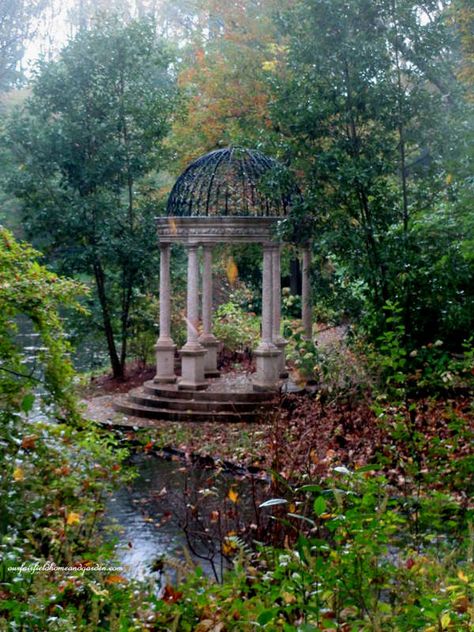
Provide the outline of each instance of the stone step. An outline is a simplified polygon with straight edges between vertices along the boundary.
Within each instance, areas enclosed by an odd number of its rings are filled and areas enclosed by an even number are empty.
[[[198,400],[186,398],[167,398],[159,396],[154,396],[145,392],[140,388],[130,391],[128,396],[131,402],[147,407],[164,409],[185,411],[190,410],[196,411],[219,412],[246,412],[250,413],[257,412],[264,406],[265,402],[258,402],[211,400]]]
[[[189,410],[184,411],[180,410],[174,410],[145,406],[133,402],[128,399],[116,400],[113,405],[115,410],[129,416],[166,421],[209,422],[224,422],[228,423],[251,422],[259,421],[262,417],[256,412],[251,413],[245,412],[239,413],[226,411],[218,412],[197,411]]]
[[[182,399],[200,401],[214,401],[250,403],[261,403],[273,401],[276,393],[258,392],[228,392],[207,390],[193,391],[181,390],[175,385],[161,385],[157,384],[152,381],[146,381],[143,386],[144,391],[148,394],[169,399]]]

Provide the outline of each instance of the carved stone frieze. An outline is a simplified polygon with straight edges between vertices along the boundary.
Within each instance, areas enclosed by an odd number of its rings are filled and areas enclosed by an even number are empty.
[[[257,243],[270,242],[275,239],[274,232],[279,219],[274,217],[162,217],[156,218],[158,238],[163,243],[205,244],[220,243]]]

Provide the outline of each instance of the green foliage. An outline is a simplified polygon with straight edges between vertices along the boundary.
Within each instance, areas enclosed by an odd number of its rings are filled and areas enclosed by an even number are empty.
[[[107,547],[101,548],[98,536],[98,519],[103,510],[106,497],[115,484],[129,480],[121,471],[121,463],[127,452],[118,448],[117,441],[106,433],[102,433],[82,419],[72,388],[74,374],[69,356],[70,346],[64,335],[59,309],[81,309],[77,299],[86,288],[74,282],[59,277],[36,262],[39,254],[26,244],[17,242],[9,232],[2,228],[0,236],[0,466],[2,473],[0,482],[0,629],[79,629],[79,625],[94,625],[96,615],[108,620],[114,617],[109,604],[104,609],[97,596],[107,583],[108,572],[95,573],[82,580],[61,571],[22,573],[11,568],[48,563],[71,567],[80,563],[108,562]],[[21,340],[17,335],[19,319],[26,319],[39,336],[41,348],[33,366],[29,365]],[[77,589],[77,595],[89,594],[89,602],[85,613],[72,595]],[[118,615],[122,595],[117,594],[118,604],[111,609]]]
[[[296,320],[289,323],[285,323],[284,330],[284,334],[289,343],[286,351],[288,359],[292,361],[298,373],[303,379],[310,380],[318,379],[319,375],[318,359],[319,357],[318,349],[313,340],[305,338],[304,329]]]
[[[127,351],[131,313],[140,293],[147,290],[147,282],[157,268],[155,243],[152,239],[157,204],[146,204],[147,184],[140,179],[162,164],[164,154],[162,142],[168,130],[168,121],[175,102],[175,88],[170,70],[171,56],[166,47],[156,39],[153,26],[145,22],[132,22],[125,26],[111,18],[99,22],[89,31],[82,31],[63,50],[58,61],[41,64],[32,88],[33,92],[24,109],[11,118],[4,139],[16,161],[16,170],[11,174],[9,187],[22,201],[26,228],[29,236],[42,247],[48,258],[58,269],[69,274],[85,274],[94,279],[101,318],[113,371],[116,377],[123,375]]]
[[[259,320],[254,313],[248,313],[231,300],[230,301],[218,307],[215,313],[213,325],[213,331],[216,336],[223,344],[225,349],[232,352],[247,351],[254,349],[258,342],[260,333],[259,324]]]
[[[400,303],[407,335],[420,345],[439,338],[458,350],[473,322],[472,263],[470,255],[470,214],[466,200],[472,200],[472,153],[468,147],[472,132],[472,114],[464,90],[450,71],[457,60],[457,45],[448,8],[433,2],[420,4],[411,0],[370,2],[366,0],[308,2],[301,0],[279,15],[281,28],[288,38],[287,63],[278,65],[269,80],[273,82],[275,95],[271,114],[280,137],[275,142],[280,152],[290,159],[301,177],[305,200],[282,226],[288,235],[297,242],[314,235],[320,265],[315,283],[320,298],[334,308],[336,301],[355,319],[370,317],[374,338],[385,329],[382,307],[388,300]]]
[[[442,394],[454,389],[471,390],[474,386],[472,371],[473,345],[472,338],[463,342],[463,355],[454,356],[445,349],[443,341],[439,339],[420,347],[414,346],[412,341],[408,338],[403,320],[403,309],[396,303],[389,302],[384,306],[386,327],[385,332],[377,338],[376,344],[368,354],[368,362],[380,390],[391,398],[393,402],[402,402],[409,398],[416,397],[422,392],[426,391],[432,394]]]
[[[343,467],[335,468],[334,477],[324,486],[310,484],[298,489],[299,507],[311,505],[314,510],[308,515],[291,512],[281,521],[292,527],[291,536],[295,544],[283,550],[264,548],[249,560],[237,555],[235,568],[222,586],[212,586],[196,573],[175,592],[175,598],[158,602],[156,610],[157,624],[163,627],[174,625],[177,630],[202,630],[221,625],[230,629],[252,630],[260,628],[277,631],[330,629],[411,632],[415,630],[434,631],[446,629],[469,630],[473,622],[471,585],[473,570],[472,550],[466,562],[469,534],[464,527],[457,525],[458,542],[441,543],[436,537],[440,523],[430,525],[431,539],[420,551],[405,535],[409,519],[404,513],[402,504],[392,496],[387,481],[368,467],[353,473]],[[421,512],[428,516],[430,504],[446,508],[449,500],[432,496],[423,501]]]
[[[283,319],[294,319],[299,317],[301,313],[301,297],[296,295],[292,295],[289,288],[282,288],[281,315]]]
[[[154,360],[154,349],[158,335],[157,330],[157,317],[159,310],[159,306],[157,297],[150,294],[145,295],[141,295],[136,298],[135,305],[130,324],[130,345],[129,350],[131,355],[137,359],[141,364],[146,365]]]
[[[33,22],[39,18],[47,5],[47,0],[35,0],[25,3],[20,0],[5,0],[0,7],[0,93],[5,91],[12,87],[21,77],[18,66],[25,52],[25,47],[34,30]]]
[[[0,486],[0,630],[29,629],[47,630],[86,629],[88,625],[100,630],[103,623],[120,617],[125,595],[110,583],[111,571],[80,572],[80,565],[112,567],[110,546],[102,546],[97,526],[111,488],[128,481],[119,464],[126,455],[112,438],[93,429],[74,429],[70,425],[32,419],[26,420],[3,411],[0,415],[0,461],[3,473]],[[46,564],[77,569],[32,572],[13,570],[23,565],[30,567],[37,564],[40,568]]]
[[[76,408],[72,390],[73,369],[69,358],[70,346],[64,334],[58,309],[66,307],[80,310],[79,298],[86,288],[72,281],[61,278],[38,263],[39,254],[26,244],[17,242],[8,230],[0,229],[0,355],[2,362],[0,368],[0,400],[3,409],[18,409],[23,407],[24,412],[29,412],[32,394],[31,390],[40,384],[44,390],[43,399],[54,403],[69,414],[74,414]],[[20,317],[26,318],[40,337],[40,343],[44,350],[40,352],[41,372],[29,369],[24,360],[24,354],[16,337],[18,330],[18,321]]]

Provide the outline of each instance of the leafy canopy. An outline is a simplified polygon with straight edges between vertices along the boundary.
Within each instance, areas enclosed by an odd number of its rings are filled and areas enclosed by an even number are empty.
[[[58,61],[40,65],[33,86],[33,93],[24,110],[13,116],[5,137],[15,157],[17,166],[10,179],[10,188],[22,201],[27,234],[61,270],[69,274],[82,273],[94,277],[98,302],[112,366],[116,376],[122,376],[126,358],[129,321],[135,298],[144,286],[147,276],[154,268],[153,216],[157,211],[144,203],[146,188],[142,178],[163,164],[164,154],[163,145],[176,95],[170,66],[171,56],[166,47],[156,39],[151,22],[132,22],[124,26],[117,19],[109,18],[97,23],[90,31],[81,31],[62,52]],[[116,348],[116,339],[120,340],[120,349]]]

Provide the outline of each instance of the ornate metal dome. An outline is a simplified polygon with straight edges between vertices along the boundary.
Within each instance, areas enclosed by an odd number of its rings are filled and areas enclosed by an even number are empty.
[[[210,152],[200,157],[191,163],[177,180],[169,196],[167,207],[167,216],[285,216],[290,209],[292,197],[299,193],[288,173],[281,164],[258,151],[234,147],[229,147]]]

